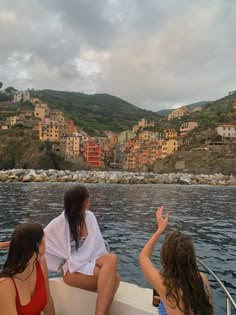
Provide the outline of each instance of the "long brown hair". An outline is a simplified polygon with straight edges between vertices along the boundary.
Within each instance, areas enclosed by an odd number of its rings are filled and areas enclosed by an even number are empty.
[[[10,246],[7,258],[0,273],[0,277],[11,277],[18,273],[23,272],[27,266],[29,261],[32,256],[36,253],[36,261],[39,254],[39,246],[43,238],[44,234],[43,229],[41,225],[37,223],[24,223],[18,225],[13,232],[11,239]]]
[[[193,243],[190,237],[178,231],[174,231],[174,232],[167,234],[163,243],[160,254],[162,267],[161,274],[164,279],[163,283],[166,288],[166,296],[168,304],[173,308],[177,307],[186,315],[213,315],[213,307],[210,302],[209,297],[206,292],[203,281],[198,269],[194,247]]]
[[[84,207],[85,203],[85,202],[89,197],[89,193],[87,189],[84,185],[78,185],[66,191],[64,195],[64,200],[65,216],[68,221],[70,230],[71,233],[76,245],[76,249],[78,249],[79,244],[78,239],[78,233],[77,229],[79,225],[80,230],[85,223]]]

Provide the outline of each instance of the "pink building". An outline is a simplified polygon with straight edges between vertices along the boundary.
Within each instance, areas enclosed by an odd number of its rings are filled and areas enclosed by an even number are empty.
[[[198,127],[198,123],[196,122],[186,122],[182,124],[180,128],[180,135],[181,137],[185,137],[186,135],[189,131],[194,129]]]
[[[70,119],[67,119],[66,122],[66,131],[68,135],[69,133],[69,135],[73,133],[74,131],[74,121]]]

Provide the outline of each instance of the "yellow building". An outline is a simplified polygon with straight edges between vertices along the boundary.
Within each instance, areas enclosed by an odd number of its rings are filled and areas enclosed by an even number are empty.
[[[17,122],[17,120],[18,116],[10,116],[8,119],[9,122],[11,126],[14,126]]]
[[[147,120],[144,118],[142,118],[138,123],[138,127],[140,128],[144,128],[148,126]]]
[[[169,155],[174,153],[178,151],[178,141],[173,139],[170,140],[169,139],[166,143],[167,149],[167,154]]]
[[[162,158],[166,157],[167,155],[167,145],[166,141],[163,141],[162,144]]]
[[[143,131],[138,135],[139,139],[145,140],[145,141],[157,138],[157,132],[155,132],[144,130],[146,131]]]
[[[189,115],[190,113],[190,111],[187,106],[183,106],[179,108],[172,111],[168,116],[168,120],[174,119],[175,118],[179,119],[186,115]]]
[[[59,139],[59,129],[58,122],[56,121],[54,121],[48,118],[46,118],[39,122],[39,139],[42,141],[58,141]]]
[[[163,131],[164,135],[164,136],[166,140],[175,139],[177,138],[177,131],[174,129],[166,129]]]
[[[35,117],[39,117],[40,119],[44,119],[46,116],[46,109],[43,107],[37,105],[35,106],[34,115]]]
[[[139,130],[139,129],[138,125],[134,125],[132,128],[132,130],[134,133]]]

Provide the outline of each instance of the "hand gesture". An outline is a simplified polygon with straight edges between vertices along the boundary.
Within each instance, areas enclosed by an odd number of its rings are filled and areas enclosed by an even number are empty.
[[[156,212],[156,218],[158,226],[158,230],[162,233],[166,228],[168,221],[169,213],[166,214],[164,218],[162,214],[164,207],[162,206],[158,208]]]

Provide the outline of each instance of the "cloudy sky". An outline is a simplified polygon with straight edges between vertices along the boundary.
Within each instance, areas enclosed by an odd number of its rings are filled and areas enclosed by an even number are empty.
[[[104,92],[120,97],[140,107],[156,111],[162,109],[204,100],[212,100],[222,97],[232,90],[236,90],[236,0],[64,0],[0,0],[0,79],[5,87],[10,85],[20,89],[34,88],[39,89],[48,88],[60,90],[81,91],[88,93]]]

